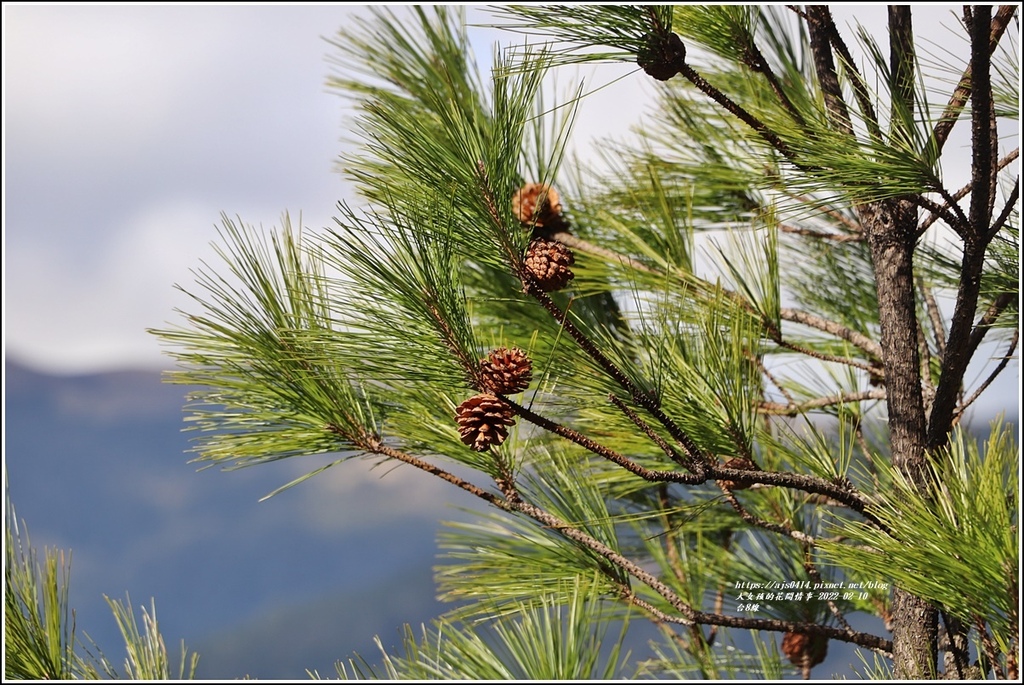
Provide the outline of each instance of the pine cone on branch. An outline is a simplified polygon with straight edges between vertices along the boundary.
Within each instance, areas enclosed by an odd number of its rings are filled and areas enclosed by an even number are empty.
[[[571,250],[560,242],[539,237],[534,239],[530,242],[525,259],[525,266],[545,292],[557,291],[567,286],[574,276],[570,268],[575,262],[574,256]]]
[[[721,465],[725,468],[740,470],[756,471],[761,470],[751,460],[740,457],[735,457],[728,460]],[[749,488],[750,484],[740,484],[730,480],[721,480],[721,485],[731,490],[741,490]]]
[[[480,452],[488,450],[490,446],[502,444],[508,435],[508,427],[515,424],[513,410],[492,393],[482,393],[469,398],[457,407],[455,417],[459,427],[460,437],[463,443]]]
[[[827,654],[828,638],[821,635],[811,635],[800,633],[786,632],[783,638],[781,648],[782,652],[789,658],[790,662],[801,668],[805,679],[810,677],[810,669],[824,660]]]
[[[562,222],[560,198],[556,190],[548,184],[538,183],[528,183],[515,192],[512,199],[513,212],[523,225],[529,227],[542,227],[552,229]]]
[[[482,389],[494,394],[509,395],[518,393],[526,389],[532,379],[532,363],[529,357],[519,348],[511,348],[499,347],[489,353],[487,357],[480,361]]]

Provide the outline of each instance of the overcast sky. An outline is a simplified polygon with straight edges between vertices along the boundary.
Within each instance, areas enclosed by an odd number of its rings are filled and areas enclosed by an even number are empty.
[[[193,282],[189,271],[203,259],[215,259],[210,246],[222,211],[252,224],[279,225],[283,211],[313,227],[329,226],[338,200],[353,199],[351,190],[331,165],[342,150],[343,100],[324,88],[333,49],[325,40],[366,8],[350,5],[32,6],[3,5],[5,180],[4,260],[5,342],[8,355],[47,371],[82,372],[127,366],[168,366],[157,342],[145,329],[179,321],[172,308],[189,304],[172,286]],[[604,127],[633,119],[634,108],[619,108],[618,114],[601,117]],[[620,85],[636,103],[642,78]],[[479,46],[488,57],[490,32],[480,30]]]
[[[221,211],[254,225],[277,226],[284,211],[311,227],[330,226],[337,201],[355,198],[333,166],[344,134],[343,101],[324,87],[333,48],[324,40],[367,8],[353,5],[25,5],[3,4],[4,120],[4,330],[6,354],[39,368],[59,372],[86,372],[126,366],[168,367],[169,360],[145,329],[180,322],[173,308],[191,306],[172,286],[192,284],[190,269],[215,258],[211,247]],[[643,74],[633,74],[586,100],[576,132],[583,139],[624,132],[642,113],[652,91]],[[949,6],[917,9],[914,17],[924,36],[943,36],[943,31],[927,28],[953,23]],[[841,26],[854,18],[870,26],[884,17],[884,7],[849,6],[835,10]],[[482,56],[489,56],[494,31],[472,30]],[[470,20],[488,21],[488,14],[475,13]],[[614,66],[613,76],[629,72]]]

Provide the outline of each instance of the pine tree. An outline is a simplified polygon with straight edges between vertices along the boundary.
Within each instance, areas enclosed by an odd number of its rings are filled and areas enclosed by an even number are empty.
[[[334,228],[264,234],[223,217],[223,268],[198,270],[193,311],[179,327],[156,331],[181,365],[171,380],[205,387],[190,399],[201,461],[241,466],[317,453],[399,462],[441,478],[489,505],[474,523],[452,524],[439,541],[448,561],[437,569],[438,593],[458,606],[420,637],[409,631],[403,656],[386,655],[383,675],[352,661],[342,675],[551,679],[645,675],[710,678],[811,672],[836,641],[856,646],[868,677],[1018,677],[1018,455],[1013,426],[997,422],[979,444],[964,427],[967,409],[1015,357],[1018,334],[1018,148],[1012,148],[1019,102],[1017,6],[964,6],[949,37],[915,35],[912,7],[891,6],[882,42],[862,29],[856,36],[859,59],[826,6],[529,6],[497,8],[497,25],[540,39],[496,50],[489,74],[477,69],[461,13],[442,7],[399,15],[380,9],[335,37],[339,69],[329,83],[356,103],[357,148],[341,165],[366,205],[340,205]],[[582,89],[552,105],[548,76],[566,64],[635,62],[635,77],[658,81],[658,108],[634,140],[604,145],[608,171],[591,176],[565,152]],[[606,629],[620,619],[654,622],[663,636],[652,657],[630,672]],[[959,190],[943,183],[945,145],[956,128],[970,128],[970,182]],[[942,47],[956,36],[968,57]]]

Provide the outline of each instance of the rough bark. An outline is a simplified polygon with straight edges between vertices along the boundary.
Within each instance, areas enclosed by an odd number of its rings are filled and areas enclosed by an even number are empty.
[[[887,388],[887,403],[893,464],[916,482],[921,482],[926,461],[926,420],[921,387],[913,270],[912,262],[916,231],[916,208],[906,200],[885,200],[861,206],[858,210],[871,251],[875,274],[880,324],[880,341]],[[902,679],[934,677],[937,654],[937,611],[926,601],[896,587],[893,592],[892,615],[895,677]]]

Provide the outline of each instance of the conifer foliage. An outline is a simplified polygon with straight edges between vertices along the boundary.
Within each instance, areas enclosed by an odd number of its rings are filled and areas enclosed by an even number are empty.
[[[356,659],[338,667],[343,676],[512,678],[805,676],[854,663],[863,677],[1018,677],[1018,457],[1013,425],[995,423],[990,438],[976,444],[966,427],[972,405],[1000,374],[1015,367],[1018,332],[1018,7],[967,6],[949,11],[946,36],[924,36],[916,30],[917,7],[888,7],[884,36],[841,26],[826,6],[513,5],[493,10],[512,47],[496,49],[490,69],[478,69],[461,13],[445,7],[379,10],[335,36],[336,68],[329,84],[355,105],[355,149],[340,165],[365,204],[340,207],[332,228],[263,234],[224,217],[224,267],[200,269],[183,325],[157,332],[180,365],[171,380],[205,387],[190,399],[199,460],[235,467],[329,452],[333,469],[360,457],[384,458],[442,479],[481,500],[478,521],[451,525],[438,541],[446,560],[437,570],[438,592],[455,607],[420,639],[409,630],[403,656],[386,654],[381,673]],[[550,84],[562,66],[587,62],[632,63],[658,96],[636,137],[603,142],[603,172],[567,153],[580,100],[592,84],[560,98]],[[646,656],[626,658],[606,629],[620,619],[651,622],[661,633]],[[970,178],[956,188],[945,154],[969,149]]]

